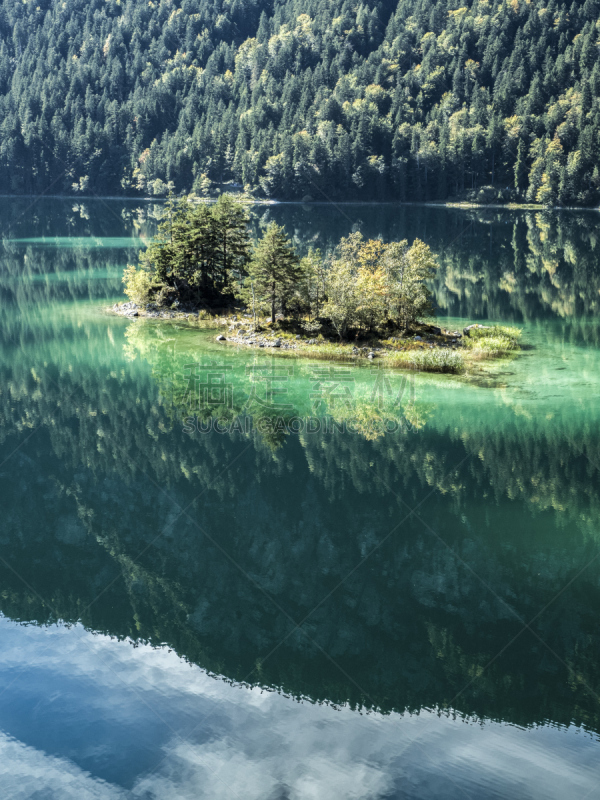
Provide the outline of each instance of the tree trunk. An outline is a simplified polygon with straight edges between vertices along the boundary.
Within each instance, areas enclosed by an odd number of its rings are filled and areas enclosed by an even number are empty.
[[[271,319],[273,325],[275,322],[275,285],[273,282],[272,286],[271,301]]]

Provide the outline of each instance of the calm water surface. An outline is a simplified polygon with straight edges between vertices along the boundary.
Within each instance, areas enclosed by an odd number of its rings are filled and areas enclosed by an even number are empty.
[[[252,225],[283,222],[300,247],[328,247],[352,229],[385,239],[421,236],[439,255],[441,267],[434,287],[439,319],[449,326],[487,320],[520,325],[527,348],[517,360],[484,367],[471,378],[415,375],[347,364],[284,359],[216,344],[212,333],[181,324],[111,318],[102,309],[121,296],[121,271],[156,228],[156,206],[142,203],[0,200],[0,474],[0,795],[7,798],[232,798],[267,800],[327,798],[600,798],[600,546],[598,482],[600,466],[600,217],[592,212],[549,214],[376,206],[257,207]]]

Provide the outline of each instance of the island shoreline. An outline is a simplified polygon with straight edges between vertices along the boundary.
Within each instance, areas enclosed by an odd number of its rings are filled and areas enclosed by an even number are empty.
[[[511,352],[493,353],[472,346],[471,331],[478,333],[494,330],[494,326],[485,326],[474,322],[459,330],[452,331],[433,324],[420,322],[415,324],[403,335],[382,339],[376,336],[352,340],[335,341],[331,338],[295,335],[271,326],[270,320],[257,322],[256,328],[251,315],[225,313],[206,316],[206,312],[172,309],[145,309],[132,302],[114,304],[105,310],[109,314],[126,318],[161,323],[187,323],[191,330],[216,332],[215,341],[223,345],[242,347],[249,350],[268,351],[273,355],[302,358],[359,363],[377,363],[393,369],[456,375],[471,371],[483,362],[513,360],[523,349],[517,344]],[[276,325],[283,321],[278,319]]]

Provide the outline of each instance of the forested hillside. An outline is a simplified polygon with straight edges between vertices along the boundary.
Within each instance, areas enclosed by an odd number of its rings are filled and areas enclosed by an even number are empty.
[[[260,195],[279,198],[432,200],[463,196],[493,184],[503,197],[552,204],[592,204],[600,199],[600,120],[599,11],[598,0],[478,0],[361,0],[125,0],[0,0],[0,192],[29,193],[165,194],[171,186],[177,191],[207,192],[211,185],[234,181]],[[479,195],[491,200],[496,194],[487,190]]]

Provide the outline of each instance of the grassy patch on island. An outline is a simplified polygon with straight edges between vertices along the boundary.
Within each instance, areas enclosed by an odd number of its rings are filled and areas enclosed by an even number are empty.
[[[521,332],[518,328],[505,326],[492,326],[471,329],[468,336],[463,337],[463,345],[473,360],[481,360],[511,355],[520,350],[520,340]]]

